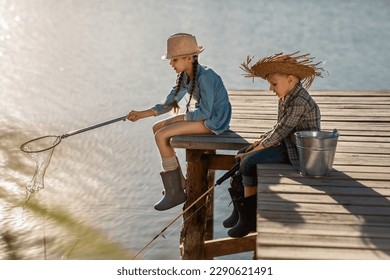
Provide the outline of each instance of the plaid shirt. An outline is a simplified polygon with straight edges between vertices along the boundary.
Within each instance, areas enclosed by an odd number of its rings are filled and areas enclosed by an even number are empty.
[[[278,106],[278,120],[276,125],[269,131],[262,135],[266,138],[262,141],[262,145],[267,148],[268,147],[278,145],[283,141],[285,143],[290,161],[292,165],[299,165],[298,152],[296,146],[296,140],[294,134],[297,131],[312,130],[320,130],[320,122],[321,118],[320,111],[318,106],[306,90],[305,90],[299,82],[292,91],[286,96],[284,100],[279,99]]]

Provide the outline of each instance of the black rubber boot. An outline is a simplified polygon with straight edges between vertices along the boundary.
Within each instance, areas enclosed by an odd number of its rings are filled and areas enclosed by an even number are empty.
[[[233,175],[231,176],[230,181],[231,188],[228,189],[229,192],[232,200],[233,206],[233,210],[230,216],[223,222],[223,226],[226,228],[230,228],[234,226],[238,221],[239,217],[237,207],[237,200],[242,197],[244,196],[244,187],[242,181],[242,177],[241,173],[238,171]]]
[[[186,201],[186,194],[183,189],[181,173],[180,168],[178,168],[172,171],[162,172],[159,174],[161,175],[164,187],[164,197],[157,203],[154,206],[155,209],[161,211],[169,209],[182,203]]]
[[[228,188],[229,193],[232,200],[233,208],[233,210],[231,214],[228,218],[223,221],[223,226],[226,228],[230,228],[236,225],[239,219],[239,215],[237,207],[237,201],[244,196],[244,192],[243,188]]]
[[[245,236],[251,232],[256,231],[257,201],[257,196],[253,195],[245,198],[242,198],[237,201],[237,205],[239,214],[239,220],[237,224],[227,232],[229,237],[237,238]]]

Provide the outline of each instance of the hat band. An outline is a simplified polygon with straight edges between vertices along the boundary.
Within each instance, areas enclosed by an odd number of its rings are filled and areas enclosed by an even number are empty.
[[[204,47],[202,46],[198,46],[198,50],[194,51],[194,52],[182,54],[169,54],[169,52],[161,57],[163,58],[161,59],[172,59],[184,57],[189,56],[194,56],[200,54],[204,49]]]

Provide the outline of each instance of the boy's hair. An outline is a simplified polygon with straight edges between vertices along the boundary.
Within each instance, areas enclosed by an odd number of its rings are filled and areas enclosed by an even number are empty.
[[[276,73],[271,73],[267,75],[266,74],[265,79],[273,78],[272,77],[272,76],[277,75],[282,75],[286,77],[290,76],[290,75],[298,78],[298,79],[300,78],[292,74]]]
[[[250,65],[252,61],[253,57],[251,58],[248,56],[246,60],[241,64],[240,68],[247,73],[244,77],[260,77],[265,79],[271,74],[277,74],[275,73],[291,75],[298,77],[302,82],[303,86],[307,89],[310,87],[313,81],[317,77],[322,77],[321,74],[323,70],[321,67],[317,67],[321,62],[317,63],[313,63],[313,57],[309,57],[310,54],[295,56],[293,56],[300,52],[293,52],[295,53],[288,54],[278,53],[261,59],[254,64]]]
[[[191,81],[190,90],[189,94],[190,94],[189,100],[188,101],[186,105],[186,111],[188,111],[195,87],[196,78],[198,62],[198,56],[193,56],[194,61],[193,59],[192,65],[193,69],[193,77]],[[176,89],[174,97],[176,97],[178,94],[182,85],[182,81],[184,76],[184,72],[182,72],[177,75],[176,85]],[[178,114],[180,110],[180,107],[175,98],[171,105],[173,106],[173,110],[175,114]]]

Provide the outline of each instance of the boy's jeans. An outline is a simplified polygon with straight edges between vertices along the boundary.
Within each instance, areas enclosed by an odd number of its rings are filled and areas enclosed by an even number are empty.
[[[266,163],[290,163],[287,151],[284,143],[261,150],[249,155],[244,158],[241,164],[240,171],[243,177],[243,182],[244,186],[257,186],[257,170],[256,165]],[[241,149],[238,153],[244,153],[248,147],[244,147],[246,148]]]

